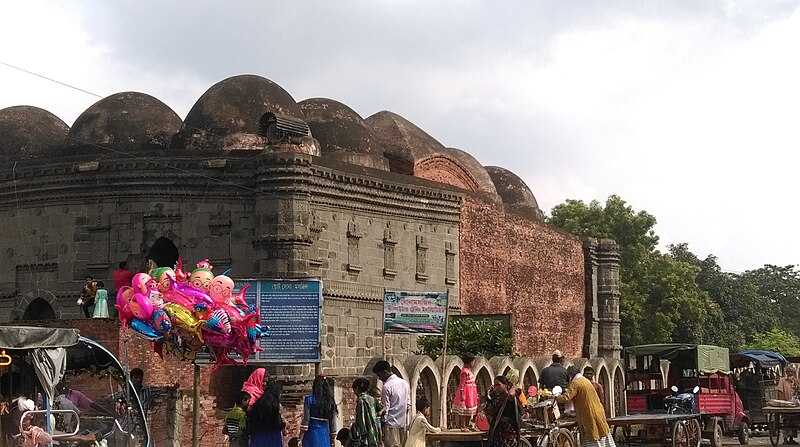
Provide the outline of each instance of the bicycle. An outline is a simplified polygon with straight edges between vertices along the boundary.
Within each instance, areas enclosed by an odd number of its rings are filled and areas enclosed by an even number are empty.
[[[546,399],[533,406],[534,413],[540,416],[538,419],[542,421],[542,425],[533,425],[525,430],[521,430],[520,443],[520,447],[534,447],[528,439],[521,433],[527,431],[529,435],[536,434],[536,442],[535,447],[576,447],[576,427],[573,422],[573,429],[569,429],[559,421],[559,414],[557,408],[556,400],[554,399]],[[562,392],[561,388],[557,386],[552,391],[553,397],[557,397]]]

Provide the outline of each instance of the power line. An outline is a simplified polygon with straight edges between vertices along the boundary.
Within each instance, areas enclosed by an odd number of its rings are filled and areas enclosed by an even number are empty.
[[[92,92],[69,84],[25,69],[8,63],[0,60],[0,64],[46,80],[50,81],[69,88],[91,95],[99,98],[103,98],[103,96]]]

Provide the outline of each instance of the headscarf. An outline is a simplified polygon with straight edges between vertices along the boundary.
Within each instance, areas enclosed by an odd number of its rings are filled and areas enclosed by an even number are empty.
[[[244,383],[241,391],[247,392],[250,396],[249,404],[252,406],[264,393],[264,379],[266,375],[266,371],[265,368],[258,368],[252,373]]]

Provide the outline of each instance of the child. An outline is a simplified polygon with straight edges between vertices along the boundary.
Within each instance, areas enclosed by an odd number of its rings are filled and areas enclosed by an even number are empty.
[[[347,447],[349,444],[350,432],[349,428],[346,428],[346,427],[339,430],[336,435],[336,439],[343,447]]]
[[[381,390],[376,386],[370,387],[369,394],[375,398],[375,409],[378,417],[383,423],[384,417],[384,410],[383,406],[380,401],[381,397]]]
[[[229,436],[230,447],[244,447],[248,446],[248,437],[246,433],[246,411],[249,405],[250,397],[249,393],[240,390],[238,397],[238,401],[231,411],[225,416],[225,424],[223,429],[223,433]]]
[[[462,356],[463,366],[461,370],[458,389],[452,405],[452,412],[459,416],[459,426],[462,431],[470,431],[470,426],[472,418],[476,415],[478,407],[478,395],[475,375],[472,371],[476,358],[472,353],[466,353]],[[472,428],[474,431],[478,428]]]
[[[408,437],[405,444],[405,447],[426,447],[426,441],[425,437],[426,433],[437,433],[442,432],[440,428],[431,426],[427,420],[427,416],[430,416],[430,402],[424,397],[420,397],[416,403],[416,408],[417,412],[412,420],[410,425]]]

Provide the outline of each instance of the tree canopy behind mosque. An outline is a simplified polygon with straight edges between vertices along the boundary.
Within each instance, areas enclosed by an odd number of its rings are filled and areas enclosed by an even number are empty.
[[[769,265],[742,273],[724,272],[713,254],[701,259],[690,251],[687,243],[669,245],[666,254],[656,249],[659,239],[654,230],[656,217],[644,211],[636,211],[618,196],[611,195],[603,205],[597,201],[568,200],[552,209],[547,222],[576,235],[613,239],[620,245],[620,292],[621,341],[624,346],[651,343],[679,342],[712,344],[727,347],[733,351],[746,347],[772,350],[773,346],[791,350],[800,343],[800,273],[795,265],[781,266]]]

